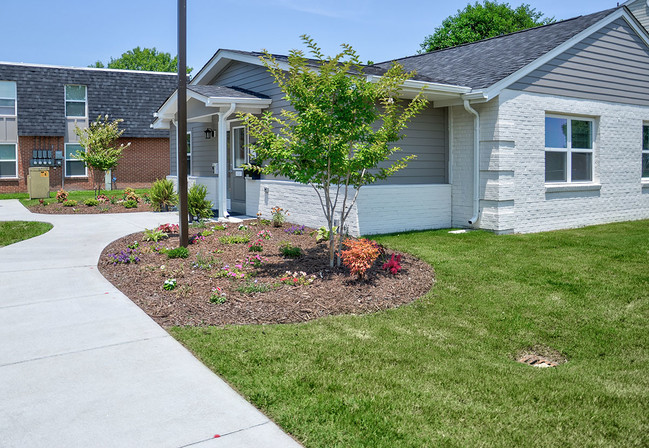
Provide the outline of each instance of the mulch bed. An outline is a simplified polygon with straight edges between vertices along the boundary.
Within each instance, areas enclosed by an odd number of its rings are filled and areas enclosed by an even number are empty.
[[[95,206],[87,206],[80,201],[75,207],[65,207],[62,203],[54,202],[44,206],[40,204],[27,207],[32,213],[49,214],[94,214],[117,213],[129,213],[154,211],[154,209],[148,204],[140,202],[136,208],[126,208],[121,204],[118,203],[114,204],[106,203]]]
[[[401,260],[402,270],[395,276],[382,269],[382,261],[377,261],[367,274],[367,280],[361,281],[350,275],[347,268],[329,268],[327,243],[318,243],[308,227],[301,236],[285,232],[292,224],[286,223],[280,228],[254,220],[246,222],[248,229],[239,229],[236,224],[229,224],[226,230],[218,230],[189,246],[190,256],[186,259],[171,259],[155,250],[156,247],[176,248],[179,244],[179,237],[173,234],[158,243],[143,242],[143,233],[132,234],[113,242],[102,251],[98,266],[101,273],[112,283],[162,326],[295,323],[331,315],[368,313],[392,308],[410,303],[430,290],[433,283],[433,271],[430,265],[407,254]],[[271,231],[272,237],[263,241],[263,252],[249,252],[247,243],[225,244],[218,237],[248,234],[253,242],[261,230]],[[139,263],[114,264],[111,255],[123,251],[136,240],[140,243],[136,251]],[[297,259],[285,258],[279,253],[279,245],[286,241],[302,249],[302,255]],[[249,278],[245,279],[218,277],[224,266],[234,267],[240,265]],[[286,275],[287,271],[307,274],[307,278],[315,277],[310,284],[295,285],[282,283],[282,278],[291,284],[293,275]],[[249,256],[260,255],[264,260],[259,268],[241,263]],[[215,287],[221,288],[227,300],[220,304],[210,302]],[[267,292],[248,292],[237,289],[252,285],[268,288]],[[163,282],[175,278],[178,286],[172,291],[163,290]],[[190,236],[212,228],[211,224],[204,229],[190,229]],[[199,257],[203,260],[203,268],[196,265]],[[211,258],[211,267],[205,261]],[[393,252],[387,249],[387,257]]]

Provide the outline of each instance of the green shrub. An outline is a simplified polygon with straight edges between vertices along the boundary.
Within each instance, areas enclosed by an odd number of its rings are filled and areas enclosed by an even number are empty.
[[[202,232],[201,231],[201,236],[206,237],[211,235],[215,232],[213,230],[209,230],[209,229]]]
[[[123,206],[128,209],[133,208],[137,208],[138,204],[136,200],[132,199],[130,199],[123,202]]]
[[[153,208],[158,211],[168,211],[169,207],[177,204],[178,198],[174,190],[174,185],[171,180],[163,179],[155,180],[152,185],[150,193],[150,200]]]
[[[188,212],[190,217],[198,219],[198,220],[213,217],[212,208],[213,205],[211,201],[206,200],[207,188],[203,185],[196,184],[189,189],[188,194]]]
[[[67,200],[63,202],[63,206],[68,207],[73,207],[77,206],[77,201],[75,200]]]
[[[218,238],[218,239],[220,243],[225,244],[242,244],[247,243],[250,241],[250,237],[247,235],[227,235],[223,236]]]
[[[145,229],[143,239],[145,241],[150,241],[157,242],[163,238],[167,238],[167,234],[164,232],[160,230],[156,229]]]
[[[99,205],[99,201],[97,199],[91,198],[86,200],[85,199],[84,203],[86,206],[91,207]]]
[[[163,284],[163,289],[169,291],[176,289],[177,283],[176,279],[171,278],[166,280],[165,281]]]
[[[174,258],[188,258],[189,254],[189,250],[185,247],[181,247],[183,246],[177,248],[171,249],[167,251],[167,257],[171,259]]]
[[[286,241],[281,241],[279,248],[280,253],[285,257],[290,258],[297,258],[302,255],[302,251],[300,247],[293,246],[290,242]]]

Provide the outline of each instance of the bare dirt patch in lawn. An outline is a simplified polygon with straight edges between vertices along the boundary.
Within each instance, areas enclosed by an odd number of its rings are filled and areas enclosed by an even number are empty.
[[[392,308],[409,303],[426,293],[433,285],[433,270],[427,263],[405,254],[401,261],[402,270],[395,276],[382,269],[382,261],[377,261],[367,274],[367,281],[359,281],[350,276],[347,268],[329,268],[326,243],[317,243],[307,227],[302,235],[285,232],[292,225],[287,223],[279,228],[253,221],[246,223],[249,229],[239,229],[236,224],[229,224],[226,230],[218,230],[189,246],[189,257],[185,259],[169,259],[166,254],[157,253],[156,247],[176,248],[179,244],[178,236],[172,234],[169,238],[156,243],[142,241],[143,233],[133,234],[115,241],[105,248],[98,264],[100,272],[112,283],[162,326],[292,323],[306,321],[329,315],[368,313]],[[218,241],[220,237],[249,235],[252,242],[261,230],[271,232],[271,238],[263,241],[263,252],[249,252],[248,243],[228,244]],[[136,241],[140,244],[135,253],[140,262],[125,264],[114,264],[110,255],[123,251]],[[302,249],[300,258],[284,258],[278,248],[283,241]],[[264,259],[259,267],[244,263],[246,259],[258,255]],[[169,279],[176,279],[176,288],[170,291],[163,289],[163,283]],[[244,273],[247,278],[221,277],[227,271]],[[311,284],[294,285],[294,277],[300,279],[313,279]],[[222,294],[214,288],[220,288],[227,300],[222,304],[212,303]],[[190,236],[211,229],[212,225],[204,229],[190,229]],[[388,258],[393,251],[386,250]]]

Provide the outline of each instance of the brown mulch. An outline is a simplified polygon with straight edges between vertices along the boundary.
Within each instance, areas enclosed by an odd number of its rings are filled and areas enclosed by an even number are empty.
[[[369,313],[396,307],[410,303],[430,290],[433,283],[433,271],[430,265],[405,253],[401,262],[402,270],[395,276],[382,269],[382,261],[378,260],[367,274],[367,280],[361,281],[350,275],[347,268],[329,268],[327,243],[317,243],[308,227],[301,236],[284,232],[291,226],[286,222],[281,229],[252,220],[247,222],[248,229],[239,230],[237,224],[228,224],[228,229],[220,230],[189,246],[190,257],[186,259],[172,259],[155,251],[155,247],[178,248],[179,239],[176,234],[158,243],[142,241],[143,233],[136,233],[114,241],[102,251],[98,266],[101,273],[112,283],[162,326],[293,323],[307,321],[329,315]],[[272,232],[272,238],[263,241],[263,252],[249,252],[247,244],[224,244],[217,239],[226,235],[250,235],[252,242],[261,229]],[[264,259],[261,268],[243,264],[243,271],[249,275],[249,279],[232,279],[214,276],[226,266],[241,265],[246,258],[258,254]],[[137,249],[138,263],[114,264],[110,255],[120,252],[135,241],[140,242]],[[305,271],[309,277],[315,275],[313,283],[295,286],[282,283],[281,278],[286,278],[286,271],[296,272]],[[302,256],[296,259],[284,258],[277,247],[285,240],[302,249]],[[228,299],[222,304],[211,303],[210,298],[214,287],[221,287]],[[248,285],[265,285],[269,291],[247,293],[236,289]],[[203,258],[214,257],[212,267],[196,265],[197,255]],[[173,291],[163,290],[163,282],[174,277],[178,284]],[[212,228],[213,224],[205,229],[190,229],[190,236]],[[386,249],[386,257],[393,252]]]
[[[144,212],[155,211],[150,205],[140,202],[136,208],[126,208],[121,204],[117,203],[115,204],[105,203],[94,206],[87,206],[80,201],[75,207],[67,207],[62,204],[63,203],[53,202],[45,206],[39,204],[27,207],[32,213],[49,214],[94,214],[117,213],[125,213]]]

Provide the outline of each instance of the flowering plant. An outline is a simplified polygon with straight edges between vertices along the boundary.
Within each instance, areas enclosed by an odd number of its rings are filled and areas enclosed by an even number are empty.
[[[113,265],[120,264],[138,263],[140,260],[138,254],[137,249],[128,247],[126,250],[122,251],[118,254],[113,254],[109,255],[109,257],[113,263]]]
[[[248,230],[248,226],[244,224],[240,224],[238,227],[238,230],[242,230],[243,231]]]
[[[305,230],[305,226],[304,225],[300,226],[294,225],[284,230],[284,231],[289,234],[301,235],[303,234]]]
[[[68,196],[68,192],[61,188],[61,189],[57,191],[56,196],[56,198],[57,202],[62,203],[66,200]]]
[[[243,267],[241,264],[237,264],[232,267],[228,265],[223,266],[223,267],[213,275],[216,277],[225,277],[233,280],[238,279],[243,279],[247,276],[243,271]]]
[[[205,240],[205,238],[204,236],[200,234],[195,234],[197,235],[193,235],[188,239],[189,244],[196,244],[200,242]]]
[[[261,230],[257,235],[258,238],[261,239],[267,240],[272,238],[272,235],[270,231],[268,230]]]
[[[169,291],[173,290],[177,286],[177,282],[176,279],[172,278],[165,280],[165,282],[163,284],[163,289]]]
[[[310,285],[315,280],[316,276],[314,275],[308,276],[306,272],[303,271],[297,272],[286,271],[284,276],[280,277],[280,282],[284,284],[296,286],[305,285]]]
[[[179,231],[179,225],[177,224],[168,223],[160,225],[157,229],[158,230],[167,233],[178,233]]]
[[[244,265],[249,265],[255,267],[253,268],[257,268],[261,267],[262,263],[268,260],[264,258],[263,258],[258,254],[257,254],[253,256],[251,255],[247,256],[244,262]]]
[[[252,242],[248,245],[248,250],[251,252],[262,252],[263,250],[263,242],[262,238]]]
[[[109,202],[109,198],[105,195],[103,194],[101,194],[96,197],[98,198],[96,198],[99,203],[105,203]]]
[[[271,209],[272,221],[272,223],[274,227],[281,227],[284,222],[285,222],[286,218],[289,214],[288,211],[278,206],[276,206]]]
[[[348,239],[342,243],[349,249],[341,251],[341,257],[344,265],[348,267],[351,273],[357,275],[358,279],[364,279],[366,271],[371,268],[373,264],[379,255],[378,245],[373,241],[372,241],[363,238],[358,240]]]
[[[213,289],[212,287],[212,292],[210,298],[210,302],[213,303],[218,304],[222,304],[226,302],[227,300],[226,293],[219,287],[214,287]]]
[[[389,261],[383,264],[382,268],[385,270],[389,271],[391,274],[396,275],[399,271],[401,268],[400,261],[401,263],[402,256],[401,254],[397,254],[393,253]]]

